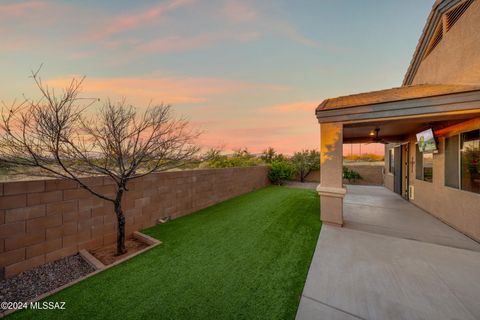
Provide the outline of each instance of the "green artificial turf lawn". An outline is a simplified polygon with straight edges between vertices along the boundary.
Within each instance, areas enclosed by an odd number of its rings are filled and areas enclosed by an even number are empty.
[[[122,264],[83,281],[48,298],[47,301],[66,301],[66,310],[23,310],[12,314],[10,318],[29,319],[218,319],[294,319],[320,229],[319,212],[319,198],[315,191],[272,186],[240,196],[173,221],[143,231],[162,241],[161,245]]]

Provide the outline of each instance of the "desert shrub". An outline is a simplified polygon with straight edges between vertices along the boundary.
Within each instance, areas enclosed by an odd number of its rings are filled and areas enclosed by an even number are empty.
[[[233,157],[231,157],[224,156],[217,159],[213,160],[207,162],[207,166],[210,168],[219,168],[240,167],[245,167],[256,166],[262,164],[262,160],[255,158]]]
[[[349,182],[358,180],[362,180],[363,178],[359,173],[345,166],[343,168],[343,178],[348,180]]]
[[[306,178],[311,171],[320,170],[320,155],[319,151],[315,150],[303,150],[299,152],[296,152],[290,160],[293,165],[294,166],[299,177],[301,182],[304,182]]]
[[[222,154],[223,150],[220,148],[214,147],[209,149],[200,157],[204,160],[207,161],[211,161],[220,159],[225,156],[223,155]]]
[[[296,170],[294,166],[290,162],[283,160],[274,160],[276,161],[272,161],[268,175],[268,176],[270,180],[273,184],[281,185],[282,181],[291,179],[294,174],[295,174]]]
[[[266,164],[270,164],[274,161],[278,160],[279,161],[286,160],[286,158],[283,154],[279,153],[277,153],[275,149],[271,147],[268,147],[268,148],[264,150],[260,156],[260,160],[261,158]]]
[[[8,163],[0,161],[0,176],[7,175],[8,175],[8,174],[10,170],[10,165]]]
[[[200,164],[200,168],[218,168],[241,167],[246,167],[255,166],[263,164],[262,160],[256,157],[248,151],[245,147],[244,149],[239,149],[234,151],[232,155],[223,155],[221,149],[211,149],[207,151],[203,157],[204,162]]]

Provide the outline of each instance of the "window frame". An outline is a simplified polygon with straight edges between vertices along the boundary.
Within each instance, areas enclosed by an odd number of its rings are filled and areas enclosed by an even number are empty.
[[[472,131],[480,131],[480,127],[475,129],[461,131],[451,135],[445,137],[445,139],[450,138],[456,136],[458,137],[458,147],[457,152],[458,160],[458,164],[457,168],[458,172],[458,188],[446,185],[445,182],[445,172],[447,167],[446,162],[444,157],[444,181],[443,185],[444,187],[460,191],[466,192],[480,196],[480,193],[475,192],[470,190],[463,189],[462,186],[462,156],[461,152],[462,140],[462,134]],[[446,146],[445,140],[443,149],[444,154],[445,154]]]
[[[388,154],[388,173],[393,175],[395,170],[394,151],[395,153],[394,148],[390,148]]]

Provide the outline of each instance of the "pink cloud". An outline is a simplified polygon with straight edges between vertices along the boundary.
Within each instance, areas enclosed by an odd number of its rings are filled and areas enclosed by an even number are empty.
[[[249,82],[245,82],[219,78],[195,78],[191,77],[183,78],[176,77],[152,78],[86,78],[83,84],[83,92],[87,95],[97,95],[101,97],[110,97],[114,99],[121,97],[126,97],[130,103],[148,104],[151,100],[154,103],[164,102],[171,104],[187,104],[205,102],[214,96],[255,89],[262,89],[270,91],[274,91],[285,90],[285,87],[268,84]],[[46,83],[53,87],[60,88],[65,86],[70,81],[71,77],[66,77],[50,80]]]
[[[242,135],[236,135],[228,130],[216,132],[208,131],[199,140],[207,146],[213,146],[224,145],[226,150],[232,150],[244,147],[246,147],[252,152],[259,153],[270,146],[274,148],[279,152],[287,154],[291,154],[302,149],[314,149],[318,148],[318,141],[313,131],[310,133],[297,133],[286,130],[289,134],[283,135],[280,139],[276,134],[272,134],[272,131],[280,132],[284,129],[281,127],[270,127],[263,130],[254,130],[250,133],[247,132]]]
[[[279,19],[270,15],[262,15],[260,11],[256,8],[244,1],[234,0],[230,0],[225,3],[223,10],[223,13],[228,20],[239,23],[254,23],[258,25],[260,30],[267,30],[272,33],[280,35],[307,46],[316,47],[321,47],[322,45],[316,41],[300,34],[296,28],[291,24],[282,19]]]
[[[24,40],[11,40],[5,39],[1,42],[0,47],[0,52],[16,51],[19,50],[26,48],[28,44],[28,42]]]
[[[169,0],[148,8],[142,11],[135,13],[131,13],[115,17],[112,19],[105,25],[87,35],[86,38],[91,41],[101,40],[113,35],[137,28],[143,25],[158,21],[166,13],[177,8],[188,5],[194,2],[194,0]]]
[[[246,3],[241,1],[234,0],[230,0],[225,3],[223,8],[223,12],[229,20],[232,20],[236,22],[247,22],[251,21],[256,20],[259,14],[256,9],[250,6]]]
[[[78,50],[80,51],[75,51],[67,55],[68,58],[74,60],[82,59],[91,57],[95,55],[97,53],[93,50]]]
[[[18,16],[31,15],[34,10],[38,10],[46,7],[50,5],[44,1],[26,1],[24,2],[20,2],[8,4],[4,4],[0,5],[0,18],[6,18],[14,16]]]
[[[266,126],[250,127],[252,126],[246,127],[233,127],[228,129],[229,133],[230,133],[234,136],[238,136],[243,137],[249,136],[257,138],[264,136],[279,136],[288,135],[288,133],[292,131],[293,127],[286,124],[275,126],[270,125]]]
[[[221,42],[229,40],[234,40],[242,42],[248,42],[257,39],[258,34],[254,32],[240,33],[218,32],[216,33],[203,34],[192,37],[187,37],[171,36],[153,40],[145,43],[137,47],[136,51],[142,53],[167,53],[185,51],[207,47],[215,43]]]
[[[68,21],[71,22],[72,18],[71,17],[73,6],[65,3],[54,3],[49,1],[33,0],[28,1],[18,2],[8,4],[0,4],[0,22],[5,22],[10,34],[15,34],[20,31],[17,30],[17,26],[27,26],[32,27],[47,26],[56,23]],[[78,16],[80,12],[76,12]]]
[[[220,146],[224,146],[227,151],[236,149],[246,147],[252,152],[257,153],[262,152],[267,146],[272,146],[279,152],[290,154],[303,149],[318,149],[319,145],[318,124],[307,121],[300,120],[292,122],[279,122],[271,123],[270,120],[268,125],[253,121],[252,125],[245,126],[245,119],[233,120],[235,121],[224,120],[225,125],[212,122],[208,123],[207,129],[199,139],[199,143],[206,148]],[[353,154],[366,153],[371,153],[380,155],[384,155],[384,145],[373,143],[371,144],[345,144],[343,148],[343,155],[349,155],[352,151]]]
[[[204,147],[223,145],[229,150],[246,146],[253,152],[261,152],[266,146],[273,146],[282,152],[290,153],[299,148],[314,147],[318,141],[318,128],[315,124],[314,117],[309,115],[286,118],[273,115],[267,115],[256,109],[232,107],[228,101],[233,100],[237,101],[246,93],[285,90],[282,86],[217,78],[152,78],[86,78],[83,87],[83,97],[111,97],[113,101],[126,96],[127,102],[141,107],[146,106],[152,99],[154,103],[164,102],[173,104],[178,113],[185,113],[192,120],[192,124],[205,132],[199,141]],[[66,77],[45,81],[51,88],[62,88],[71,78]],[[185,107],[190,104],[195,104],[189,107]]]
[[[41,44],[43,49],[57,44],[47,39],[49,34],[48,29],[53,26],[71,18],[65,18],[70,16],[72,7],[70,5],[62,3],[59,4],[46,1],[32,0],[30,1],[15,2],[8,4],[0,4],[0,37],[1,35],[0,51],[16,51],[30,49]],[[48,46],[44,45],[48,42]]]
[[[213,120],[209,121],[204,127],[204,134],[200,140],[202,144],[208,147],[212,147],[220,145],[224,145],[227,150],[231,150],[246,146],[251,152],[260,152],[270,145],[280,152],[290,154],[303,148],[316,148],[318,145],[318,126],[313,115],[309,116],[296,116],[287,118],[264,114],[263,111],[254,110],[240,114],[232,117],[226,109],[222,112],[212,115]]]
[[[168,0],[141,10],[112,17],[106,16],[100,19],[101,23],[94,23],[94,29],[80,37],[80,43],[85,43],[99,45],[108,50],[118,50],[109,61],[110,64],[124,64],[145,54],[160,53],[171,53],[187,51],[208,47],[218,43],[227,41],[250,42],[268,34],[274,34],[289,38],[293,41],[309,46],[320,47],[319,43],[300,34],[296,28],[284,20],[267,15],[262,15],[258,9],[252,5],[238,0],[227,0],[221,8],[217,10],[209,4],[203,3],[199,6],[191,7],[197,0]],[[219,24],[227,24],[221,31],[200,33],[193,36],[183,36],[175,32],[161,35],[149,40],[141,37],[134,37],[128,38],[124,33],[131,30],[147,27],[151,28],[167,21],[167,14],[175,9],[186,7],[192,10],[196,9],[195,14],[199,20],[206,19],[218,20]],[[92,51],[71,55],[72,59],[84,58],[92,55]],[[206,17],[205,12],[209,12]]]
[[[297,102],[280,104],[267,107],[261,109],[262,111],[267,112],[291,113],[296,113],[300,111],[302,112],[307,111],[313,114],[313,113],[315,109],[318,104],[318,101],[308,101],[306,102]]]

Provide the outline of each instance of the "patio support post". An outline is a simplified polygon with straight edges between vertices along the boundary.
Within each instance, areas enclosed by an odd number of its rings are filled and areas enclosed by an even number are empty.
[[[347,191],[343,186],[342,172],[343,164],[343,123],[320,123],[320,163],[321,171],[320,185],[316,188],[320,196],[321,218],[323,223],[339,226],[343,226],[343,199]]]

